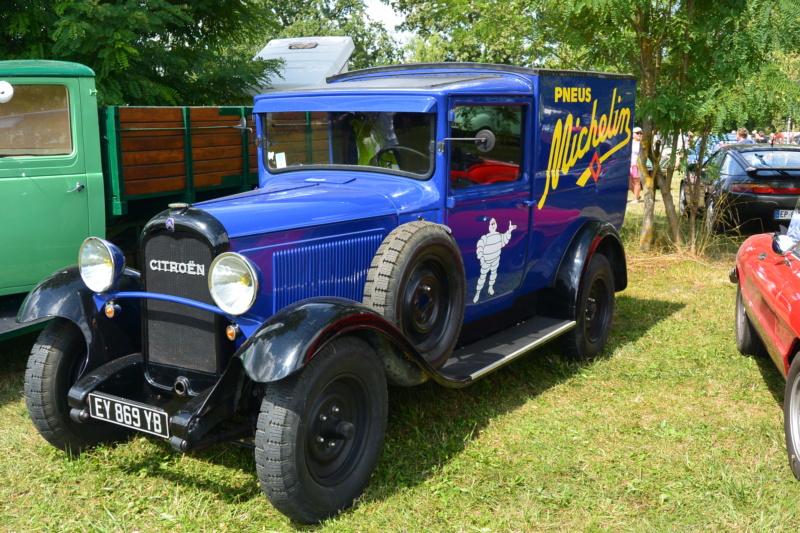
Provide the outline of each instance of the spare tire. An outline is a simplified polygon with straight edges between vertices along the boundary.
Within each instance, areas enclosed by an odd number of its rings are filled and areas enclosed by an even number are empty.
[[[455,347],[463,321],[466,295],[464,266],[459,248],[446,227],[435,223],[420,221],[402,225],[389,233],[377,251],[368,272],[362,301],[377,311],[400,330],[435,369],[443,365]]]

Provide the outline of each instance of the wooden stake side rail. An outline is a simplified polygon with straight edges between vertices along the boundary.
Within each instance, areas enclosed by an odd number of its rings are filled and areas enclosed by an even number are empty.
[[[166,201],[182,201],[193,203],[198,192],[219,190],[219,196],[249,190],[257,184],[257,152],[252,139],[252,107],[231,106],[227,107],[120,107],[101,108],[101,125],[104,155],[103,163],[108,195],[109,215],[123,215],[128,213],[130,201],[164,196]],[[246,117],[251,131],[234,128],[242,117]]]

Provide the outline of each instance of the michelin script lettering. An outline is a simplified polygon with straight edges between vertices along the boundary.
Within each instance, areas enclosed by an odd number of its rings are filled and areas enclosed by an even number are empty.
[[[186,263],[182,263],[171,261],[160,260],[152,259],[149,264],[150,269],[154,271],[168,272],[192,275],[205,276],[205,265],[201,264],[197,264],[193,261]]]
[[[567,94],[576,101],[591,103],[592,107],[591,116],[587,123],[581,123],[581,118],[569,113],[564,119],[558,119],[554,129],[548,162],[544,192],[538,204],[539,210],[544,206],[550,191],[558,188],[561,175],[567,175],[590,150],[595,151],[591,164],[581,173],[576,183],[580,187],[585,186],[590,177],[599,178],[601,166],[609,157],[630,142],[632,135],[631,128],[632,110],[628,107],[617,107],[622,101],[622,97],[614,90],[605,112],[598,114],[598,99],[588,101],[587,97],[592,96],[590,92],[573,92],[571,88],[557,88],[555,94],[556,101],[564,99]]]

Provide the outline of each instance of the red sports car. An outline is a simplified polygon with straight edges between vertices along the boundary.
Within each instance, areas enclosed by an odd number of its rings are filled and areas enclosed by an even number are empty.
[[[741,246],[737,255],[736,266],[731,270],[730,280],[738,285],[735,314],[736,346],[741,353],[749,355],[768,353],[787,381],[784,404],[784,423],[786,443],[790,466],[795,477],[800,481],[800,357],[796,357],[800,350],[800,211],[796,208],[793,213],[788,235],[762,234],[751,236]]]

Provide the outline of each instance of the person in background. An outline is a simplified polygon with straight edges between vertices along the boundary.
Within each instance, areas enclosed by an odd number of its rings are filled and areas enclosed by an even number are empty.
[[[638,203],[640,198],[641,184],[637,162],[639,154],[643,132],[642,128],[636,126],[633,131],[633,138],[631,154],[631,163],[629,185],[629,190],[631,190],[633,194],[633,199],[628,203]]]
[[[742,127],[736,131],[737,138],[737,142],[734,144],[747,144],[753,142],[749,137],[749,132],[746,128]]]

